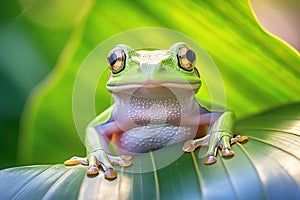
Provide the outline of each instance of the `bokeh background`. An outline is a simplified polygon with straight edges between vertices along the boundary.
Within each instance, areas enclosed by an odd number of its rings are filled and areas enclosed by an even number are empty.
[[[65,61],[62,53],[68,41],[72,39],[72,31],[78,20],[78,14],[85,5],[85,1],[81,0],[68,1],[50,0],[37,0],[33,1],[27,0],[13,0],[9,1],[3,0],[0,3],[0,131],[0,139],[1,143],[0,148],[0,168],[9,167],[25,163],[19,161],[19,146],[22,141],[22,137],[19,137],[22,128],[20,122],[25,106],[32,91],[37,88],[42,87],[39,83],[47,78],[50,73],[60,73],[51,70]],[[253,0],[251,3],[259,21],[267,30],[281,38],[299,51],[300,47],[299,4],[297,0],[289,0],[285,1],[273,0]],[[63,133],[74,131],[72,130],[59,130],[53,125],[53,131],[62,132],[61,139],[63,140]],[[106,30],[102,30],[103,34],[99,40],[100,42],[110,35]],[[56,109],[60,109],[62,118],[65,116],[63,108],[58,105]],[[114,26],[111,23],[106,26],[111,28],[113,33]],[[82,52],[89,54],[89,48]],[[105,12],[103,16],[103,22],[105,25]],[[118,10],[112,10],[111,12],[118,12]],[[125,19],[119,18],[115,20],[123,20]],[[51,120],[44,123],[51,123]],[[82,150],[84,147],[77,147]]]

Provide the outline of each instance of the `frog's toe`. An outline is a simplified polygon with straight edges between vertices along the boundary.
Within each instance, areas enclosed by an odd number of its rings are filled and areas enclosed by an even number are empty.
[[[127,161],[132,160],[132,156],[125,155],[122,155],[119,157],[123,160],[129,160]]]
[[[116,173],[115,169],[111,168],[107,168],[109,169],[106,169],[104,173],[104,177],[107,179],[113,179],[117,178],[117,171]]]
[[[182,148],[183,151],[186,152],[192,152],[197,148],[201,146],[207,146],[208,144],[208,138],[210,137],[206,136],[205,137],[193,140],[189,140],[185,142]]]
[[[87,158],[77,157],[75,156],[70,159],[65,161],[64,164],[64,165],[69,166],[81,164],[84,165],[88,165],[88,161]]]
[[[221,150],[221,155],[224,157],[230,157],[234,156],[234,152],[231,148],[227,147],[223,147]]]
[[[94,165],[90,165],[87,170],[87,175],[92,176],[98,175],[99,174],[99,170],[98,166]]]
[[[132,161],[132,156],[124,155],[119,156],[120,160],[119,159],[118,165],[122,167],[127,167],[131,165],[132,163],[131,159]]]
[[[240,135],[236,136],[237,138],[237,142],[242,143],[246,142],[248,139],[248,137],[246,136],[241,136]]]
[[[90,155],[87,160],[88,160],[89,165],[87,171],[87,175],[98,175],[99,173],[99,167],[98,167],[100,164],[97,160],[96,156],[92,155]]]
[[[246,142],[248,139],[248,137],[246,136],[236,135],[235,137],[230,140],[230,144],[233,144],[237,142],[242,143]]]
[[[100,165],[104,172],[104,175],[105,179],[111,179],[109,180],[117,178],[117,173],[115,169],[110,165],[111,166],[107,165],[103,164],[105,163],[99,162],[97,163],[99,167]]]
[[[116,158],[113,160],[111,160],[111,163],[117,165],[121,166],[122,167],[127,167],[131,165],[132,164],[131,160],[124,159],[120,158]]]
[[[196,148],[195,143],[194,145],[194,140],[189,140],[185,142],[182,148],[183,151],[186,152],[193,152]]]
[[[131,165],[133,163],[129,160],[120,160],[118,164],[119,166],[123,167],[127,167]]]
[[[108,157],[111,163],[117,165],[121,166],[122,167],[127,167],[131,165],[132,164],[131,160],[132,158],[133,157],[124,155],[118,156],[114,156],[108,155]]]
[[[216,163],[217,161],[216,157],[212,154],[209,154],[205,157],[204,164],[208,165]]]

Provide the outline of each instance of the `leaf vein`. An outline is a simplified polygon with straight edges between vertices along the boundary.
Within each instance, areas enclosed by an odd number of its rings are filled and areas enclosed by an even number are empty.
[[[29,181],[20,189],[18,193],[16,193],[12,199],[17,199],[20,194],[32,183],[33,183],[35,179],[39,177],[47,171],[54,168],[58,166],[59,165],[52,165],[54,166],[50,166],[45,169],[46,170],[41,171],[41,173],[40,173],[35,176]]]
[[[191,152],[191,154],[194,165],[198,180],[199,184],[200,193],[201,197],[201,199],[204,199],[203,186],[202,178],[197,162],[194,152]]]
[[[155,180],[156,190],[156,194],[157,200],[161,199],[160,198],[160,195],[159,184],[157,171],[156,164],[154,158],[153,153],[152,151],[148,152],[150,153],[150,155],[153,167],[153,171]]]
[[[296,158],[296,159],[300,160],[300,158],[296,155],[286,149],[284,149],[263,139],[258,138],[253,136],[247,136],[252,139],[268,145],[285,152],[291,156]]]
[[[264,197],[263,199],[269,199],[268,196],[268,194],[265,183],[261,180],[263,180],[262,175],[262,173],[260,169],[259,170],[255,164],[255,162],[252,157],[243,145],[239,143],[237,143],[237,146],[243,151],[246,156],[246,157],[250,162],[250,163],[255,171],[256,175],[258,176],[263,189],[263,193]]]

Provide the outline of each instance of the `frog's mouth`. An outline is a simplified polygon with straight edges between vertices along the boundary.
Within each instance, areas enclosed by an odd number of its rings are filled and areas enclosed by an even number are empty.
[[[110,92],[115,93],[116,93],[128,90],[134,90],[138,88],[151,89],[170,88],[168,89],[175,90],[187,90],[197,92],[201,86],[201,82],[200,81],[194,82],[190,82],[170,81],[144,81],[142,82],[132,82],[113,84],[107,84],[107,88]]]

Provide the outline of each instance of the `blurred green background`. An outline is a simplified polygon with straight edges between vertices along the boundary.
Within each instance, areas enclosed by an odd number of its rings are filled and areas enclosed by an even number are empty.
[[[188,13],[193,17],[202,16],[198,13],[193,13],[194,9],[181,3],[175,3],[167,13],[163,14],[168,8],[168,3],[161,4],[156,1],[151,2],[135,1],[93,1],[90,6],[88,1],[78,0],[74,1],[42,0],[31,1],[27,0],[0,1],[0,106],[0,143],[0,168],[24,164],[62,162],[66,155],[81,154],[85,151],[77,135],[72,116],[72,88],[76,71],[84,59],[96,45],[113,35],[129,29],[153,26],[168,28],[182,32],[190,36],[197,35],[195,39],[206,48],[218,65],[228,66],[215,51],[219,48],[213,45],[213,41],[202,40],[200,36],[205,35],[205,31],[192,32],[198,30],[195,21],[202,25],[202,18],[186,23],[178,23]],[[267,1],[261,2],[253,0],[253,6],[261,23],[272,32],[285,40],[299,50],[300,46],[299,35],[299,3],[295,1]],[[229,98],[228,106],[244,104],[245,98],[254,103],[245,102],[245,106],[249,106],[250,114],[280,103],[300,100],[299,96],[293,95],[300,91],[291,89],[292,93],[288,91],[276,100],[267,102],[273,98],[272,93],[260,97],[266,101],[254,107],[255,101],[248,96],[256,96],[255,92],[246,97],[235,100]],[[104,109],[110,102],[109,96],[105,91],[97,102],[99,106],[99,111]],[[213,8],[202,6],[200,2],[198,7],[209,11],[205,14],[212,14],[212,16],[204,16],[203,21],[213,19],[213,13],[209,12]],[[36,150],[52,148],[57,150],[50,156],[42,151],[31,153]],[[228,18],[224,22],[229,21],[244,22],[227,13]],[[239,75],[232,75],[237,71],[223,70],[225,76],[234,77]],[[299,61],[291,59],[291,66],[298,67]],[[223,49],[232,48],[232,43],[225,44]],[[71,136],[75,138],[72,142],[63,139]],[[28,105],[25,114],[23,112],[26,102]],[[229,86],[230,80],[224,85],[233,91]],[[69,151],[62,153],[64,145]],[[244,86],[252,85],[251,79],[248,84]],[[33,87],[37,92],[31,93]],[[61,152],[61,157],[55,158]],[[218,10],[223,10],[221,5]],[[46,155],[45,161],[43,162],[44,155]],[[247,1],[241,1],[243,5]],[[35,88],[43,80],[42,84]],[[61,87],[55,89],[56,85]]]
[[[0,155],[1,159],[0,164],[0,168],[16,165],[18,139],[20,127],[20,118],[26,101],[31,91],[38,83],[44,79],[54,66],[59,56],[69,37],[72,28],[71,23],[67,26],[63,26],[55,28],[44,26],[31,20],[26,14],[29,8],[22,6],[21,2],[16,0],[8,1],[0,1],[0,44],[1,48],[0,53],[0,93],[1,97],[0,102],[0,125],[1,129],[0,138],[2,144],[0,147]],[[55,20],[59,26],[60,20]]]

